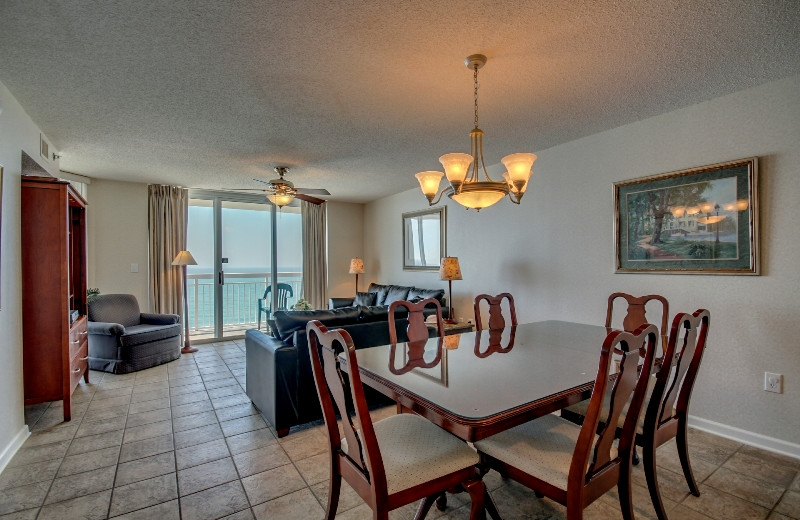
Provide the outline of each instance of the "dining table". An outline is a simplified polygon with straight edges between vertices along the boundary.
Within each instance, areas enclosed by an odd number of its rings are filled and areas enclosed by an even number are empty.
[[[566,407],[590,397],[597,373],[601,348],[610,329],[601,326],[553,320],[521,324],[499,330],[474,331],[443,337],[433,337],[422,343],[386,345],[356,350],[356,355],[362,382],[396,401],[402,407],[420,415],[466,441],[473,442]]]

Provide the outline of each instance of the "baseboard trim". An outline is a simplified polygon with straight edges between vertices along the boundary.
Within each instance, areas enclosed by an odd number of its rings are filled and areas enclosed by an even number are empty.
[[[800,459],[800,444],[793,443],[716,422],[690,415],[688,422],[689,426],[710,433],[756,447],[769,451],[795,458]]]
[[[23,425],[19,432],[15,435],[11,442],[7,445],[0,455],[0,474],[4,470],[14,456],[24,443],[26,439],[31,435],[27,425]]]

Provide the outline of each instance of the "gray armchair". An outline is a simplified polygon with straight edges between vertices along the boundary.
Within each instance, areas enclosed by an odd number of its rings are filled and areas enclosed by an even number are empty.
[[[89,368],[117,374],[128,373],[159,365],[179,358],[181,346],[181,326],[178,314],[165,314],[141,313],[135,296],[126,294],[110,294],[99,296],[89,304],[88,315],[88,338]]]

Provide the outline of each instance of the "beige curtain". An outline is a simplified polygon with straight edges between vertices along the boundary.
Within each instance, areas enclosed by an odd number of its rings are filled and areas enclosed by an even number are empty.
[[[318,205],[301,200],[303,263],[303,298],[307,300],[314,309],[327,309],[327,304],[326,228],[326,210],[325,203]]]
[[[178,187],[161,185],[148,185],[149,210],[148,214],[149,244],[150,301],[153,312],[180,314],[183,318],[183,288],[182,269],[171,265],[177,253],[186,248],[188,211],[188,189]]]

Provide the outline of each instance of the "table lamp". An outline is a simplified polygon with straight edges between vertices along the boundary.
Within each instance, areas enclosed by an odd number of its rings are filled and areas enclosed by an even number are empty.
[[[356,295],[358,292],[358,275],[365,273],[364,262],[362,258],[357,257],[351,259],[350,264],[349,270],[349,274],[355,274],[356,278]]]
[[[173,266],[181,266],[183,271],[183,287],[184,291],[183,295],[185,315],[184,316],[185,331],[184,340],[184,346],[181,350],[182,354],[197,352],[198,348],[190,346],[189,327],[187,281],[187,265],[197,265],[197,263],[190,252],[186,250],[182,250],[176,256],[172,263]]]
[[[454,309],[452,297],[452,280],[462,280],[462,275],[458,259],[457,257],[443,257],[441,261],[439,272],[440,280],[448,280],[449,290],[449,315],[445,322],[451,324],[455,323],[454,317]]]

